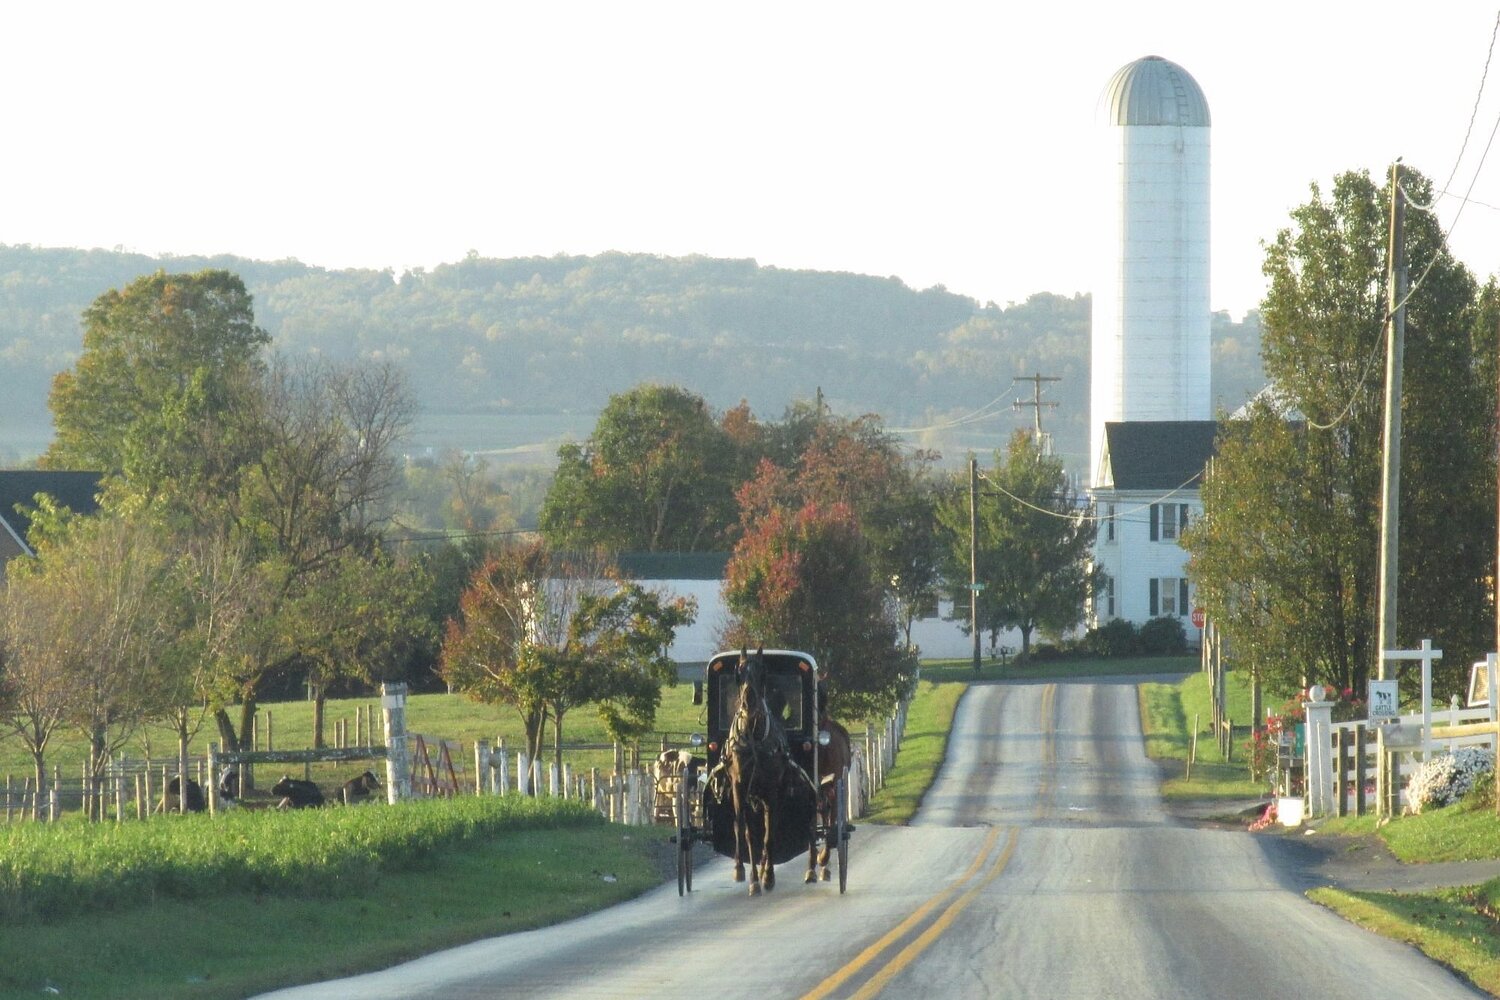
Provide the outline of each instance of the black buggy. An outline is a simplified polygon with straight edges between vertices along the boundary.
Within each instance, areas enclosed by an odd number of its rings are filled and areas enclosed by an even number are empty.
[[[771,860],[782,865],[807,852],[812,873],[814,852],[822,856],[825,874],[829,854],[836,853],[839,889],[846,890],[848,843],[853,827],[848,821],[848,764],[830,766],[830,756],[848,756],[846,733],[834,723],[820,728],[820,682],[816,661],[808,653],[786,650],[761,650],[747,655],[761,657],[764,667],[766,702],[784,730],[791,764],[772,831]],[[706,707],[706,765],[698,781],[682,780],[677,783],[675,813],[677,829],[679,895],[692,891],[692,846],[705,841],[721,856],[734,857],[734,815],[725,786],[724,761],[725,744],[739,704],[740,692],[737,671],[747,653],[726,650],[708,661],[703,686],[695,689],[695,701]],[[825,749],[838,738],[846,745],[843,754]]]

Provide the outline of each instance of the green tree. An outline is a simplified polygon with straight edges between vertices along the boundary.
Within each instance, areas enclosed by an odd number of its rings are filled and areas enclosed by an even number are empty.
[[[601,554],[567,555],[553,552],[543,542],[509,547],[489,559],[475,574],[460,602],[461,616],[450,621],[442,655],[443,676],[455,689],[480,702],[507,704],[516,710],[526,728],[528,752],[534,760],[540,753],[545,721],[552,719],[555,756],[560,766],[563,720],[573,708],[596,701],[607,727],[620,740],[640,735],[652,724],[662,685],[676,679],[667,651],[676,628],[691,622],[695,609],[686,601],[665,599],[635,584],[617,582],[614,567]]]
[[[313,698],[312,746],[324,746],[325,707],[329,686],[340,679],[374,683],[397,679],[413,647],[425,644],[432,622],[425,613],[424,600],[431,583],[419,562],[394,559],[378,546],[368,553],[346,550],[308,577],[287,604],[281,621],[287,632],[284,648],[297,650],[297,661],[306,671]]]
[[[1326,199],[1317,186],[1268,249],[1265,270],[1271,285],[1262,309],[1264,367],[1275,388],[1244,422],[1227,426],[1204,490],[1205,516],[1183,536],[1202,600],[1240,660],[1283,692],[1314,681],[1361,690],[1375,663],[1384,318],[1388,196],[1364,172],[1338,175]],[[1478,309],[1474,280],[1448,253],[1440,226],[1428,213],[1414,210],[1408,212],[1404,246],[1415,281],[1406,314],[1398,642],[1406,646],[1430,636],[1446,651],[1437,690],[1456,690],[1466,664],[1488,646],[1485,623],[1492,620],[1484,587],[1494,560],[1493,396],[1483,373],[1493,373],[1494,312]],[[1402,185],[1416,204],[1431,200],[1431,184],[1408,170]]]
[[[1022,636],[1022,658],[1030,654],[1032,632],[1038,628],[1058,634],[1079,623],[1091,580],[1088,565],[1095,532],[1093,522],[1081,516],[1060,459],[1040,454],[1029,431],[1016,431],[1004,455],[996,454],[995,464],[980,492],[978,512],[979,532],[980,626],[995,635],[1001,629],[1017,628]],[[945,562],[957,616],[968,613],[969,540],[968,490],[955,482],[941,515],[948,542]]]
[[[225,271],[207,270],[195,274],[169,275],[160,271],[100,296],[84,313],[84,348],[74,368],[56,375],[49,400],[57,435],[44,460],[52,468],[86,468],[117,473],[125,468],[133,431],[138,443],[151,440],[139,432],[171,425],[176,438],[183,439],[191,433],[177,421],[163,420],[163,410],[173,406],[211,422],[223,422],[259,368],[261,350],[269,341],[267,333],[255,326],[250,297],[239,277]],[[223,437],[208,427],[198,432],[212,440]],[[168,463],[173,453],[165,449],[158,463]],[[197,452],[192,456],[213,461],[214,455]],[[137,429],[143,422],[156,426]]]
[[[577,549],[600,547],[613,551],[710,551],[724,543],[735,518],[734,500],[736,449],[702,398],[677,387],[645,385],[611,397],[598,419],[592,437],[582,445],[568,444],[559,449],[559,465],[541,511],[540,529],[555,547]]]
[[[70,518],[65,529],[56,530],[37,544],[35,560],[15,561],[7,568],[8,656],[20,661],[16,678],[48,677],[46,683],[61,684],[68,723],[81,733],[87,744],[86,773],[98,817],[99,789],[105,765],[147,719],[159,714],[160,704],[153,667],[160,645],[158,626],[171,563],[154,532],[139,522],[113,515]]]

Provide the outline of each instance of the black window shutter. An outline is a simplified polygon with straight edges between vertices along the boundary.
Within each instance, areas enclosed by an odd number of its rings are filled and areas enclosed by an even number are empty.
[[[1186,529],[1188,525],[1189,509],[1188,504],[1181,504],[1179,507],[1179,529],[1178,536],[1180,539],[1182,531]]]
[[[1159,613],[1159,580],[1153,577],[1149,582],[1149,617],[1157,617]]]
[[[1154,541],[1159,540],[1159,504],[1150,504],[1149,527],[1149,540]]]
[[[1179,616],[1186,616],[1191,610],[1189,603],[1189,587],[1187,578],[1182,578],[1179,582],[1179,595],[1178,612]]]

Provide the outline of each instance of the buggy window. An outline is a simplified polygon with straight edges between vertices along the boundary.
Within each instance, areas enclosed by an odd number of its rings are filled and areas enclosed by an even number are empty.
[[[787,730],[800,730],[804,728],[801,674],[780,674],[768,673],[766,677],[766,700],[771,712],[781,720],[783,728]],[[719,696],[718,715],[721,729],[726,732],[731,724],[738,706],[739,686],[734,683],[732,675],[721,680],[718,689]]]

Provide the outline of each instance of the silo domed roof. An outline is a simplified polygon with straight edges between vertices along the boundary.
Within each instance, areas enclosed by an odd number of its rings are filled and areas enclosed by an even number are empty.
[[[1129,63],[1114,74],[1106,87],[1104,98],[1109,124],[1124,126],[1170,126],[1209,127],[1210,115],[1205,96],[1193,77],[1182,67],[1168,60],[1152,55]]]

